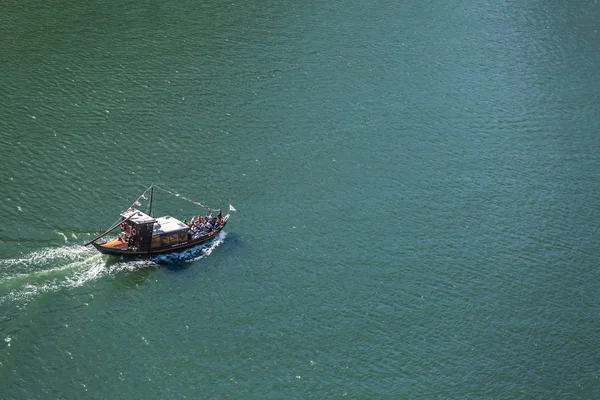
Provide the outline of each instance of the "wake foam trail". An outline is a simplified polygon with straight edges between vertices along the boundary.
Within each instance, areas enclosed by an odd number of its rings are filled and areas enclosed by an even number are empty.
[[[55,264],[62,261],[72,261],[89,257],[92,254],[96,252],[93,249],[78,245],[76,246],[69,246],[57,248],[46,248],[28,255],[27,257],[18,259],[8,259],[0,260],[0,269],[5,269],[5,267],[11,267],[20,270],[36,270],[42,267]]]
[[[206,244],[200,245],[182,252],[131,261],[121,260],[109,262],[107,257],[102,255],[94,249],[79,245],[56,248],[47,248],[30,254],[23,258],[0,260],[0,305],[8,301],[27,301],[37,295],[44,293],[83,286],[87,283],[108,275],[114,275],[121,272],[131,272],[141,269],[151,267],[155,268],[161,265],[177,263],[190,263],[207,257],[225,240],[226,232],[221,232],[216,238]]]
[[[79,286],[85,282],[85,276],[91,271],[102,269],[104,262],[101,255],[92,249],[77,245],[57,248],[46,248],[30,254],[23,258],[0,260],[0,304],[8,301],[21,300],[25,301],[38,294],[59,290],[60,288],[72,286]]]

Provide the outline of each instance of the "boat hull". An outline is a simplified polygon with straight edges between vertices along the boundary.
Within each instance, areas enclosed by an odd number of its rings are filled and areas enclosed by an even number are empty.
[[[128,247],[126,242],[121,242],[117,239],[101,244],[95,243],[91,243],[98,251],[104,254],[126,258],[146,258],[155,256],[183,251],[212,240],[224,229],[227,221],[225,221],[221,227],[207,235],[194,239],[166,246],[152,248],[149,250],[144,251],[134,248]]]

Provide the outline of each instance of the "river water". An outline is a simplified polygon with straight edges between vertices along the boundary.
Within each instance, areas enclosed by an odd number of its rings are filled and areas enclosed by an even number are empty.
[[[600,396],[599,252],[600,242],[600,31],[598,2],[409,2],[191,2],[41,2],[6,0],[0,14],[0,319],[0,399],[146,398],[463,398],[592,399]],[[235,207],[226,230],[214,242],[176,256],[126,262],[102,255],[82,244],[108,227],[152,182],[213,208]],[[157,212],[185,218],[204,210],[163,192],[156,199]]]

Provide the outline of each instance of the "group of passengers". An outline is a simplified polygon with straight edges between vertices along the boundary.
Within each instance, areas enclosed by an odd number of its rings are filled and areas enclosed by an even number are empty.
[[[191,221],[187,224],[191,229],[195,237],[197,233],[198,234],[210,234],[211,232],[219,230],[223,222],[222,213],[220,209],[215,211],[219,212],[216,217],[212,215],[212,211],[208,208],[208,213],[205,217],[200,215],[192,217]]]

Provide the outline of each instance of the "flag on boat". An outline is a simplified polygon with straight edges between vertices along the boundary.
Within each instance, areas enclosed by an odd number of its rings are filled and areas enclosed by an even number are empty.
[[[134,204],[138,206],[141,206],[141,203],[139,201],[135,201],[135,203]]]
[[[148,197],[144,194],[142,194],[142,198],[145,200],[148,200]]]
[[[229,210],[232,211],[237,211],[230,203]]]

